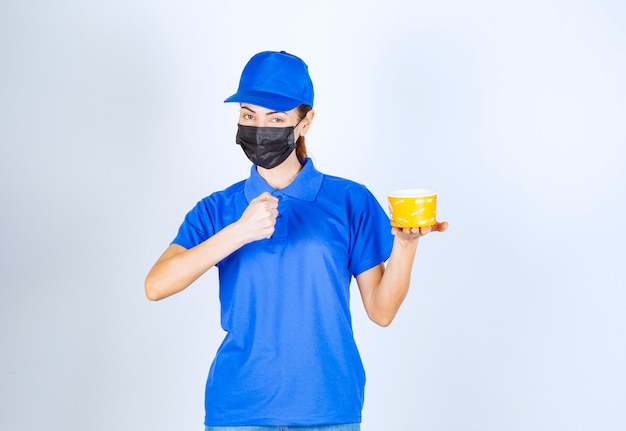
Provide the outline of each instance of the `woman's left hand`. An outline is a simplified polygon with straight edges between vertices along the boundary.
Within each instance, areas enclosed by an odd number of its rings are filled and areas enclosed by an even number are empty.
[[[449,223],[445,222],[437,222],[435,225],[423,227],[409,228],[402,228],[392,227],[392,234],[401,239],[410,240],[419,238],[426,235],[431,232],[444,232],[447,228]]]

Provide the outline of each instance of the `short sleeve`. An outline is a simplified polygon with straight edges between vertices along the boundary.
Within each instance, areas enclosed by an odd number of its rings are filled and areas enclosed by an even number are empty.
[[[350,254],[349,269],[355,277],[367,270],[385,261],[389,258],[393,244],[390,221],[388,216],[371,192],[361,185],[360,193],[356,194],[359,198],[352,201],[350,229]]]
[[[188,212],[183,222],[179,228],[178,233],[171,244],[177,244],[187,249],[192,248],[201,243],[210,237],[216,232],[211,210],[211,202],[209,198],[205,198],[196,204],[192,210]]]

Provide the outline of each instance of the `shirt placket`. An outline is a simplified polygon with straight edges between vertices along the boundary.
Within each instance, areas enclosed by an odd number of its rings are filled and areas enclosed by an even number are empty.
[[[271,194],[279,199],[278,210],[278,215],[276,220],[275,229],[273,234],[271,238],[273,240],[279,240],[286,239],[288,234],[288,227],[289,207],[288,198],[284,194],[279,191],[275,191]]]

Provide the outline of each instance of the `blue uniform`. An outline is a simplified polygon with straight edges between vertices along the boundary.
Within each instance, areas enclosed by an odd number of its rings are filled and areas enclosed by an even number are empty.
[[[254,165],[248,179],[203,199],[187,215],[173,243],[192,248],[240,218],[250,201],[266,191],[279,198],[278,216],[273,237],[247,244],[218,263],[220,284],[221,325],[227,333],[211,366],[206,387],[206,426],[276,425],[305,426],[360,422],[366,376],[353,336],[349,303],[351,278],[387,260],[393,243],[389,218],[373,195],[362,185],[349,180],[321,174],[308,158],[300,173],[288,187],[275,191],[258,174]]]

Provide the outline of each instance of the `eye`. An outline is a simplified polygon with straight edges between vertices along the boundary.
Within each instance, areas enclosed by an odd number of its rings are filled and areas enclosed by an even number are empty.
[[[247,113],[243,114],[242,113],[242,118],[246,120],[252,120],[253,118],[253,116],[251,114]]]
[[[285,121],[283,118],[279,117],[272,117],[270,121],[274,123],[281,123]]]

